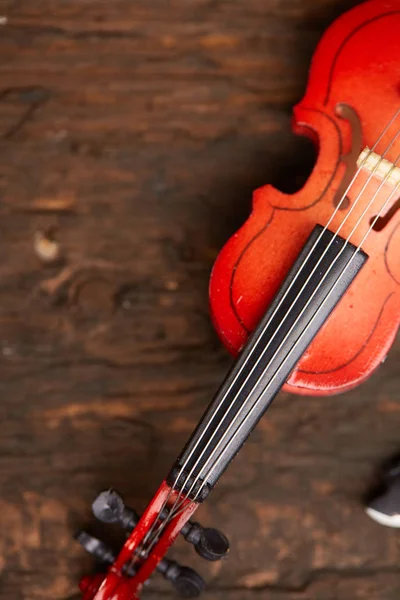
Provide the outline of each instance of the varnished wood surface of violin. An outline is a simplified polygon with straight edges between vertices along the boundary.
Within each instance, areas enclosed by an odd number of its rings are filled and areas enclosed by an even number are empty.
[[[225,345],[235,352],[241,349],[273,298],[316,223],[326,226],[365,250],[370,257],[368,264],[298,364],[289,381],[288,389],[299,393],[323,395],[346,391],[364,382],[385,360],[396,336],[400,321],[400,264],[398,260],[400,240],[400,65],[400,1],[367,2],[341,16],[325,34],[314,55],[305,96],[294,109],[293,130],[308,137],[316,144],[318,157],[314,169],[304,186],[294,194],[283,194],[267,185],[254,192],[252,214],[223,250],[215,266],[211,283],[211,303],[215,324]],[[384,173],[379,170],[382,159],[389,170]],[[367,160],[369,149],[374,151]]]
[[[213,332],[207,310],[207,288],[210,269],[222,245],[247,218],[253,190],[268,182],[293,184],[311,164],[310,151],[290,134],[291,107],[303,98],[310,59],[320,36],[333,19],[358,2],[323,0],[207,2],[102,0],[64,3],[32,0],[28,3],[5,1],[0,12],[0,93],[2,258],[0,262],[2,318],[0,322],[2,403],[0,498],[1,600],[63,600],[78,597],[76,582],[92,566],[71,537],[98,491],[109,484],[123,490],[126,500],[142,508],[181,448],[230,363]],[[398,342],[381,370],[366,385],[340,398],[311,398],[282,395],[274,408],[274,420],[264,420],[201,512],[203,522],[220,524],[234,547],[227,565],[208,568],[209,599],[249,600],[267,590],[270,600],[309,600],[364,597],[370,600],[398,600],[400,587],[398,536],[366,520],[358,502],[375,464],[399,446],[400,417],[398,368],[400,353]],[[148,600],[174,593],[159,578],[145,591]],[[174,549],[176,559],[187,558],[183,543]]]

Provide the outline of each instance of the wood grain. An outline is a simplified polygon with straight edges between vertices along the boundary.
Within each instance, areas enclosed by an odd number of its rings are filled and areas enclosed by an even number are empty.
[[[333,18],[357,2],[329,0],[113,0],[9,0],[0,4],[5,21],[0,27],[0,225],[2,256],[0,263],[0,386],[1,390],[0,473],[0,599],[61,600],[76,598],[79,575],[92,570],[92,562],[73,541],[73,531],[87,523],[96,534],[108,535],[90,520],[90,502],[103,487],[113,486],[141,510],[166,472],[231,363],[210,326],[207,304],[207,287],[210,270],[220,247],[247,217],[253,189],[270,181],[288,190],[300,185],[312,165],[313,155],[307,143],[290,133],[291,107],[304,92],[309,61],[319,37]],[[193,559],[210,584],[206,598],[310,600],[396,600],[400,590],[400,539],[396,532],[377,527],[364,516],[361,499],[378,463],[400,447],[399,371],[400,347],[398,343],[386,363],[365,387],[342,397],[323,400],[297,398],[282,394],[201,512],[202,522],[220,525],[232,541],[229,562],[210,566]],[[145,596],[150,600],[170,589],[157,578]],[[187,548],[180,543],[172,554],[187,562]],[[57,251],[48,258],[38,240]]]

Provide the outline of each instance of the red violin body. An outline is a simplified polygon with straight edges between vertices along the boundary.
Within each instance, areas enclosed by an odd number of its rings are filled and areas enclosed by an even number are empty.
[[[350,389],[363,382],[385,358],[395,338],[400,318],[400,83],[400,0],[369,0],[338,19],[325,34],[315,54],[306,95],[294,111],[294,131],[315,141],[318,157],[312,173],[304,187],[294,195],[286,195],[269,186],[256,190],[249,219],[224,247],[214,267],[210,284],[211,316],[224,344],[238,358],[206,413],[139,521],[114,491],[103,492],[93,505],[95,516],[106,523],[117,522],[128,531],[127,540],[117,557],[100,542],[82,532],[80,541],[85,548],[109,565],[105,574],[82,580],[83,600],[136,600],[151,573],[157,568],[186,597],[196,597],[203,586],[201,578],[192,570],[162,558],[180,533],[204,559],[217,560],[227,553],[229,546],[222,533],[190,521],[191,516],[211,490],[284,384],[295,393],[326,395]],[[341,249],[334,259],[329,257],[338,243]],[[350,277],[349,264],[358,262]]]
[[[362,4],[337,20],[322,38],[313,60],[307,92],[304,98],[294,110],[293,128],[296,133],[308,136],[314,141],[318,152],[316,165],[306,185],[295,195],[286,195],[269,186],[259,189],[254,193],[252,213],[248,220],[226,245],[215,264],[210,285],[210,298],[213,321],[223,343],[233,355],[239,352],[273,298],[316,223],[327,225],[337,200],[357,168],[356,161],[364,147],[372,148],[400,104],[400,0],[374,0]],[[400,320],[400,212],[393,210],[393,216],[380,231],[372,231],[363,247],[370,258],[369,263],[318,335],[291,376],[285,388],[299,394],[326,395],[349,390],[366,380],[385,358],[395,338]],[[367,168],[358,178],[330,226],[336,232],[362,190],[363,200],[347,219],[339,234],[345,237],[349,236],[370,198],[374,195],[381,182],[378,176],[371,178]],[[355,244],[360,243],[380,207],[393,188],[390,184],[382,186],[373,204],[350,240]],[[399,129],[400,117],[394,120],[375,151],[381,156]],[[387,153],[388,160],[394,163],[400,153],[400,138]],[[393,207],[400,195],[393,197]]]

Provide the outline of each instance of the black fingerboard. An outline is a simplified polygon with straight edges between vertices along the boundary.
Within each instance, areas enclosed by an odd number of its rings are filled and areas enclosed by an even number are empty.
[[[168,477],[170,484],[198,499],[204,498],[242,446],[259,420],[271,404],[304,353],[347,290],[369,257],[340,237],[318,225],[314,230],[271,305],[220,388]],[[198,491],[201,487],[202,492],[198,498]]]

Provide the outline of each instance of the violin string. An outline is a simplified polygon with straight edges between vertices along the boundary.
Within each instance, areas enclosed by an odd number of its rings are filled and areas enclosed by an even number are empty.
[[[254,365],[247,377],[236,394],[234,400],[238,397],[259,363],[263,356],[270,346],[296,303],[299,297],[306,287],[332,245],[337,238],[341,230],[357,206],[365,191],[368,185],[374,176],[388,152],[397,140],[400,135],[400,130],[385,151],[381,159],[374,168],[362,189],[355,200],[351,209],[343,220],[335,234],[309,276],[303,285],[292,305],[288,310],[284,318],[274,333],[268,341],[261,355]],[[182,487],[185,488],[196,467],[207,450],[209,445],[217,433],[218,428],[209,440],[207,445],[188,474],[185,482]],[[377,195],[384,185],[384,180],[370,203],[367,207],[362,216],[366,213],[370,206],[374,201]],[[355,230],[357,229],[362,219],[360,218],[357,223]],[[308,257],[303,261],[302,268],[307,261]],[[344,251],[348,243],[348,240],[342,250]],[[354,231],[349,236],[353,235]],[[265,327],[263,331],[267,329]],[[187,460],[184,462],[187,464]]]
[[[400,153],[395,162],[383,181],[381,183],[350,233],[344,245],[326,272],[323,278],[314,291],[312,295],[281,343],[274,356],[277,355],[295,328],[297,324],[319,290],[322,286],[325,280],[344,251],[353,236],[362,222],[369,209],[371,208],[383,187],[387,183],[397,164],[400,159]],[[215,468],[206,474],[203,473],[210,463],[214,456],[216,456],[224,440],[232,429],[228,428],[201,469],[195,481],[186,494],[188,498],[200,479],[209,478]],[[268,365],[264,369],[254,387],[256,387],[261,380],[274,359],[272,358]],[[274,381],[282,366],[280,366],[268,385],[262,393],[264,393]],[[400,182],[386,202],[380,212],[382,212],[396,191]],[[289,311],[290,312],[300,296],[298,295]],[[254,407],[254,404],[250,412],[245,417],[244,422],[249,417]],[[230,443],[229,441],[222,451],[226,450]],[[201,491],[201,487],[197,492],[196,497]],[[236,424],[234,420],[231,426]],[[178,505],[174,510],[178,510]],[[286,362],[288,357],[283,361]]]
[[[400,108],[392,118],[379,137],[377,141],[364,159],[343,196],[332,216],[310,251],[309,256],[311,254],[321,238],[333,220],[347,196],[347,195],[364,166],[369,157],[374,151],[400,113]],[[367,186],[379,168],[386,155],[397,139],[400,133],[400,130],[386,149],[380,160],[373,170],[370,176],[353,205],[351,209],[347,214],[327,249],[320,259],[309,279],[310,279],[322,260],[328,250],[338,235],[341,229],[358,203],[364,192]],[[178,475],[164,504],[163,509],[166,506],[172,494],[172,491],[176,485],[191,457],[196,448],[196,446],[191,450],[191,454],[186,459],[180,470]],[[158,524],[160,528],[164,528],[168,524],[165,520],[159,525],[156,520],[143,541],[143,545],[146,543]],[[177,505],[180,501],[181,493],[178,491],[177,497],[170,511],[170,514],[178,510]],[[274,313],[270,318],[265,328],[266,329],[279,309],[290,289],[286,291],[286,296],[281,300]],[[197,462],[192,469],[191,473],[187,477],[187,479],[182,487],[184,489],[190,478],[194,469],[197,466]],[[306,262],[307,262],[308,256],[297,273],[295,280],[292,282],[292,286],[299,275]],[[228,388],[220,402],[220,406],[229,392]],[[193,487],[198,483],[198,479],[196,479],[189,493],[190,496]],[[187,500],[188,494],[186,494],[181,503],[181,505]],[[159,528],[155,533],[158,538],[159,532]],[[234,385],[235,381],[230,384],[230,389]],[[202,438],[206,432],[206,428],[202,434]],[[201,438],[197,440],[197,446],[200,442]],[[307,285],[308,281],[304,284],[303,288]],[[272,341],[273,339],[269,340],[269,345]],[[211,422],[207,424],[210,426]],[[210,439],[208,443],[212,442]],[[236,379],[240,374],[239,372]],[[268,346],[264,349],[266,350]],[[198,461],[202,458],[200,457]],[[297,298],[294,303],[297,301]]]
[[[361,173],[366,163],[392,125],[400,114],[399,108],[384,129],[370,151],[366,154],[347,188],[343,194],[341,199],[324,228],[318,237],[305,260],[296,274],[290,285],[274,310],[268,321],[264,327],[262,334],[266,330],[281,307],[301,273],[304,265],[313,252],[331,224],[346,200],[347,196]],[[397,139],[400,132],[396,136],[385,150],[380,160],[374,168],[369,180],[366,183],[361,193],[362,194],[378,169],[381,163]],[[216,414],[240,375],[240,371],[230,384],[228,388],[224,393],[215,411]],[[206,426],[201,435],[185,460],[186,465],[190,461],[191,457],[207,431]],[[346,222],[355,208],[358,198],[347,214],[335,236],[331,243],[333,243],[339,232]],[[183,467],[176,479],[175,485],[177,483],[185,467]],[[253,348],[248,357],[250,359],[254,348]],[[211,424],[212,420],[208,424],[208,428]]]
[[[341,207],[346,198],[347,195],[369,157],[376,148],[384,136],[396,119],[400,112],[400,108],[386,126],[371,150],[367,154],[353,178],[351,182],[337,206],[325,228],[321,233],[314,245],[309,254],[311,254]],[[171,487],[170,492],[164,502],[161,512],[166,507],[177,484],[193,453],[203,437],[220,407],[227,396],[230,390],[234,386],[235,380],[230,385],[230,389],[226,390],[220,402],[219,406],[215,411],[213,416],[207,427],[203,430],[201,438],[197,440],[197,444],[191,449],[191,454],[187,457],[178,474],[174,483]],[[159,528],[166,527],[167,523],[166,524],[167,519],[163,523],[159,524],[157,518],[143,540],[141,547],[146,544],[158,524]],[[266,329],[279,309],[290,289],[286,291],[286,296],[282,298],[280,303],[276,308],[265,327]],[[179,491],[178,495],[171,509],[170,514],[176,510],[177,503],[179,503],[181,494]],[[304,265],[308,261],[306,260],[298,272],[294,281],[292,281],[291,288],[298,277]],[[190,479],[191,473],[190,473],[182,488],[183,490]],[[158,528],[154,535],[158,537],[159,531]],[[341,228],[349,215],[347,214],[346,218],[341,225]],[[370,177],[371,179],[375,173],[373,172]],[[236,379],[239,377],[240,373],[238,373]],[[378,169],[379,162],[375,169]],[[355,206],[354,202],[352,209],[353,210]],[[335,238],[339,232],[337,230]],[[249,354],[249,356],[247,360],[251,359]],[[185,497],[183,501],[184,503],[186,498]],[[193,471],[197,463],[192,470]],[[370,182],[368,181],[366,185]]]
[[[374,144],[360,164],[348,186],[344,192],[337,206],[333,212],[328,222],[311,249],[308,256],[305,261],[310,257],[345,202],[348,194],[359,176],[372,153],[376,150],[381,141],[400,114],[400,107],[385,127]],[[273,319],[283,304],[287,296],[290,292],[301,273],[304,265],[302,265],[289,286],[264,328],[264,332],[271,323]],[[219,404],[215,410],[216,413],[226,398],[239,377],[240,373],[238,373],[231,383],[221,399]],[[207,426],[199,438],[186,459],[186,464],[190,461],[191,457],[207,431]],[[178,481],[184,469],[184,466],[177,477],[174,486]],[[255,348],[253,348],[248,357],[249,360]],[[391,145],[385,151],[384,156],[390,149]],[[210,427],[211,421],[208,425]]]
[[[307,330],[318,315],[329,298],[334,291],[336,287],[344,276],[354,259],[360,251],[366,240],[369,236],[386,208],[390,203],[400,189],[400,181],[394,189],[378,213],[374,218],[370,226],[356,250],[346,265],[339,277],[316,313],[313,317],[309,326],[304,330],[292,349],[292,352],[301,341]],[[227,444],[225,445],[224,450],[228,448],[235,436],[238,434],[248,418],[250,418],[252,412],[256,407],[265,391],[265,389],[260,395],[253,406],[250,411],[239,425],[239,426],[233,433]],[[286,362],[291,357],[288,355],[281,364],[274,376],[275,377]],[[212,469],[207,474],[207,479],[211,476],[217,465],[214,465]],[[204,481],[197,493],[197,497],[201,492],[205,482]],[[176,513],[173,517],[177,517]],[[192,500],[195,501],[196,497]]]
[[[298,317],[296,322],[288,333],[285,339],[281,344],[281,347],[285,342],[308,306],[328,275],[346,247],[352,237],[362,222],[365,215],[373,204],[379,193],[390,178],[391,175],[397,164],[400,159],[400,155],[399,155],[392,168],[381,183],[368,205],[364,210],[353,229],[340,253],[336,257],[333,263],[330,267],[322,280],[300,315]],[[217,466],[212,467],[210,472],[206,473],[208,474],[203,476],[203,472],[210,462],[212,458],[216,455],[226,436],[230,433],[231,429],[228,429],[224,435],[203,467],[188,491],[187,491],[185,495],[179,494],[174,504],[170,510],[168,522],[183,512],[180,510],[184,503],[189,499],[190,495],[197,484],[202,478],[208,479]],[[147,552],[150,552],[163,530],[167,526],[167,522],[162,522],[156,532],[152,540],[150,540],[150,544]],[[250,412],[242,423],[240,423],[239,427],[228,441],[222,452],[228,448],[233,438],[243,425],[247,418],[249,418],[259,399],[258,399],[251,409]],[[203,482],[196,494],[193,500],[194,501],[198,498],[201,492],[204,487],[205,483]],[[389,202],[396,191],[398,185],[380,211],[380,215]],[[282,366],[281,364],[277,371],[274,375],[269,385],[271,385],[279,372]],[[261,375],[257,383],[262,379],[263,375]],[[231,426],[235,426],[235,421],[234,420]],[[268,364],[264,372],[268,369],[269,365]],[[356,254],[359,250],[357,248]],[[395,139],[397,139],[397,135]],[[332,293],[332,289],[330,293]],[[302,335],[304,335],[304,331]],[[284,362],[286,362],[286,358]]]

